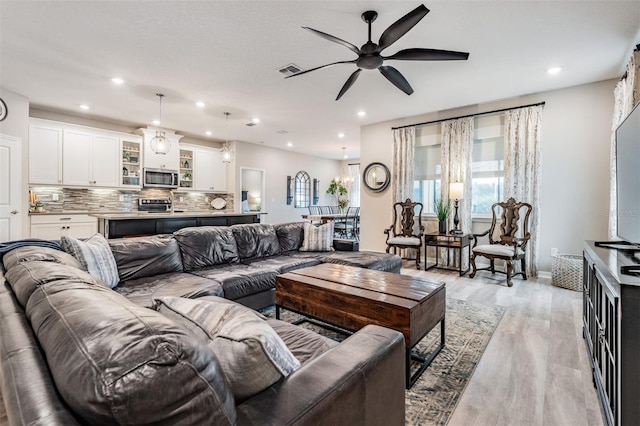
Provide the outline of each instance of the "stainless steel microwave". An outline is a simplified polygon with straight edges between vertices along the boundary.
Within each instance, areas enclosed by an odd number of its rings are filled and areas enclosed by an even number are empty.
[[[144,172],[143,187],[169,188],[178,188],[178,171],[176,170],[161,169],[145,168]]]

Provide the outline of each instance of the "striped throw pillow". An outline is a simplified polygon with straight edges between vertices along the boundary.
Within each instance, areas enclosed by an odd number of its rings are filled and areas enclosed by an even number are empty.
[[[304,226],[304,238],[303,243],[299,250],[300,251],[317,251],[321,252],[328,251],[333,251],[334,223],[331,221],[319,226],[315,226],[307,221]]]
[[[61,243],[63,249],[77,259],[82,265],[87,272],[103,281],[108,286],[112,288],[116,287],[119,282],[119,276],[116,262],[114,256],[106,239],[100,234],[96,234],[91,237],[83,241],[77,239],[72,237],[62,236]]]

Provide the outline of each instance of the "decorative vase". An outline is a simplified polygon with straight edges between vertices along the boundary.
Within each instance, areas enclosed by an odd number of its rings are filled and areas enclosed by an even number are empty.
[[[446,234],[447,232],[447,224],[446,220],[440,220],[438,223],[438,232],[442,234]]]

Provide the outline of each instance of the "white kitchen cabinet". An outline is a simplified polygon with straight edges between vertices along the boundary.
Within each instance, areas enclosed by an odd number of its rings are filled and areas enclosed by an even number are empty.
[[[227,192],[226,177],[227,164],[222,162],[221,154],[219,149],[198,146],[194,148],[193,174],[194,178],[193,186],[194,190],[212,192]]]
[[[156,131],[149,129],[138,129],[137,132],[143,135],[144,146],[143,155],[143,162],[144,168],[175,170],[179,170],[179,162],[180,164],[179,153],[180,149],[179,142],[182,136],[169,131],[165,131],[165,136],[169,142],[170,148],[166,154],[156,154],[151,148],[151,141],[156,135]]]
[[[31,119],[29,127],[29,153],[28,157],[29,169],[29,184],[58,185],[62,185],[62,177],[63,128],[61,124],[44,120],[39,120]]]
[[[39,238],[49,240],[59,240],[63,235],[76,238],[87,238],[97,233],[97,218],[82,214],[62,215],[51,214],[53,215],[30,216],[31,222],[31,238]]]
[[[114,135],[98,133],[90,130],[69,128],[65,128],[63,136],[63,184],[71,186],[108,187],[117,187],[119,182],[119,138]]]

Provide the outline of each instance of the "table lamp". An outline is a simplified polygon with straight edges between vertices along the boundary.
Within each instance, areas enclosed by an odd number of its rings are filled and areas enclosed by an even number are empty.
[[[460,222],[459,218],[458,213],[459,200],[463,198],[464,190],[464,183],[460,182],[452,182],[449,186],[449,199],[454,199],[455,201],[454,205],[455,209],[454,220],[454,230],[451,230],[451,234],[461,234],[464,232],[458,229],[459,222]]]

